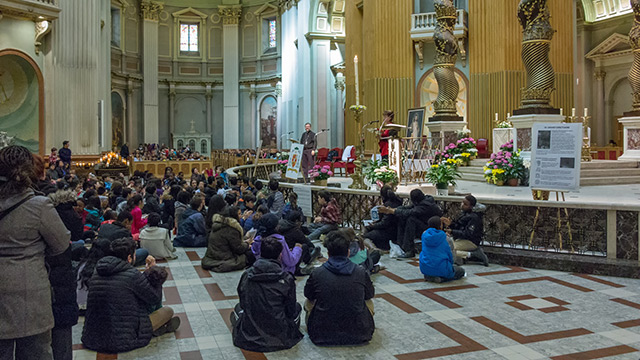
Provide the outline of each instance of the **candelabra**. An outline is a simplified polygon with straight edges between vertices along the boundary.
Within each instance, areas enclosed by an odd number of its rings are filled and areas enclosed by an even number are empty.
[[[362,127],[360,135],[360,140],[356,148],[357,157],[354,163],[355,166],[354,173],[350,176],[352,180],[352,184],[348,187],[351,189],[359,189],[366,190],[369,188],[364,184],[363,166],[365,158],[364,154],[365,148],[365,140],[364,127]],[[362,105],[354,105],[349,108],[354,114],[354,118],[356,123],[359,129],[361,126],[361,122],[363,113],[366,109],[366,106]]]
[[[592,161],[590,140],[589,131],[589,122],[592,117],[587,115],[581,116],[576,116],[574,111],[571,116],[568,116],[566,122],[571,123],[582,123],[582,144],[581,161],[588,162]]]

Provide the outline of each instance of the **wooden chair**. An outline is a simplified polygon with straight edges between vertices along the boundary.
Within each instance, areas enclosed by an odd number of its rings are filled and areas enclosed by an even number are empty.
[[[477,151],[478,149],[477,157],[480,158],[489,158],[488,143],[487,139],[478,139],[476,145]]]

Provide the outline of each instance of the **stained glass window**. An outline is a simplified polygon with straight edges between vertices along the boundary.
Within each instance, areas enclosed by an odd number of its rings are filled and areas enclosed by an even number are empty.
[[[269,48],[276,48],[276,20],[269,20]]]
[[[180,24],[180,51],[191,52],[198,52],[198,24]]]

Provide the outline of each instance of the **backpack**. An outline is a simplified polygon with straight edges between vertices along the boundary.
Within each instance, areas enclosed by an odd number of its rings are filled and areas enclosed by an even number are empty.
[[[327,160],[328,161],[334,161],[338,156],[339,155],[337,150],[332,150],[328,153]]]

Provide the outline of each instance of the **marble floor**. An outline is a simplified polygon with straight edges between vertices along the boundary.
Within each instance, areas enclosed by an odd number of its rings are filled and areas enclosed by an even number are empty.
[[[371,277],[376,288],[375,307],[376,331],[369,345],[353,347],[316,347],[307,336],[290,350],[264,354],[244,351],[233,346],[228,320],[230,311],[237,301],[236,286],[242,272],[221,274],[204,271],[199,265],[205,249],[178,249],[179,259],[159,264],[168,267],[171,275],[164,288],[164,304],[173,308],[183,323],[177,332],[153,339],[146,348],[116,355],[97,354],[83,348],[80,341],[83,320],[73,329],[74,359],[375,359],[512,359],[640,359],[640,280],[586,275],[514,267],[466,265],[467,277],[454,282],[437,284],[424,282],[416,261],[401,261],[384,256],[381,261],[388,268]],[[302,303],[306,276],[297,280],[298,301]],[[307,334],[303,319],[302,332]]]

